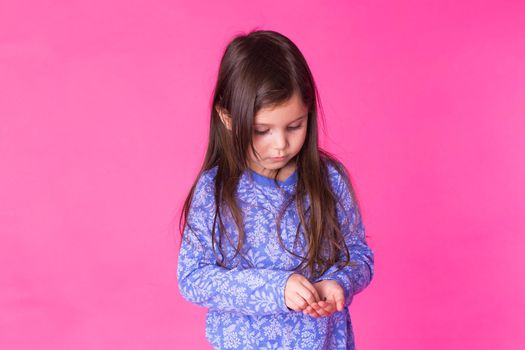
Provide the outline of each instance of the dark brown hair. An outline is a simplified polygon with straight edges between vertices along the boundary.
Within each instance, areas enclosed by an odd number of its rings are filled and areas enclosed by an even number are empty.
[[[334,264],[350,264],[350,256],[337,219],[336,206],[336,196],[330,185],[327,163],[331,163],[346,180],[344,166],[318,145],[317,104],[321,107],[313,77],[305,59],[295,44],[285,36],[274,31],[256,30],[244,35],[238,35],[228,44],[222,57],[212,103],[208,146],[203,165],[184,203],[179,222],[181,235],[186,227],[190,207],[197,182],[203,172],[217,166],[215,181],[215,215],[211,234],[213,250],[219,265],[226,267],[225,255],[221,242],[232,241],[225,229],[220,208],[228,208],[237,228],[238,237],[234,257],[241,253],[245,236],[242,215],[234,196],[240,176],[247,168],[247,152],[249,147],[256,153],[252,141],[254,117],[260,109],[281,105],[297,92],[308,109],[307,134],[303,145],[296,158],[298,180],[295,195],[288,204],[295,200],[301,225],[297,228],[296,239],[302,226],[307,244],[304,256],[300,256],[302,262],[297,269],[307,268],[312,276],[319,276]],[[226,112],[231,119],[231,130],[227,129],[221,120],[216,108]],[[280,221],[286,205],[277,220],[280,244],[291,254],[298,255],[284,247],[280,234]],[[305,195],[309,200],[309,208],[304,207]],[[219,235],[215,228],[218,221]]]

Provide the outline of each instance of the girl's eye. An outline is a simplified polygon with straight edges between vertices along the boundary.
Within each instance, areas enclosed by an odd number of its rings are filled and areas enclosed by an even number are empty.
[[[254,133],[259,135],[263,135],[267,133],[269,129],[265,130],[260,130],[254,129]]]
[[[269,131],[269,129],[263,130],[254,129],[254,133],[258,135],[263,135],[268,133]],[[299,125],[289,126],[286,128],[289,130],[296,130],[301,128],[302,126],[302,124],[297,124]]]

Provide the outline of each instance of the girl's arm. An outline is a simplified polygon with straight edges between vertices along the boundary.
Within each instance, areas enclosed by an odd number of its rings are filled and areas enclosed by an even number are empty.
[[[188,216],[188,224],[184,230],[179,257],[177,270],[179,290],[185,299],[200,306],[245,314],[262,315],[294,312],[286,307],[284,292],[285,286],[293,271],[283,271],[259,268],[241,269],[226,269],[216,264],[216,259],[213,253],[211,243],[211,231],[215,209],[213,182],[209,175],[204,174],[198,181]]]
[[[359,208],[350,189],[348,178],[344,178],[332,168],[334,172],[336,193],[339,200],[337,207],[338,218],[345,241],[350,253],[350,260],[357,266],[346,266],[339,270],[336,265],[331,267],[315,282],[329,279],[337,281],[340,286],[344,289],[344,306],[346,307],[350,305],[354,295],[360,292],[370,284],[374,274],[374,253],[367,244],[365,236],[365,229],[362,222]]]

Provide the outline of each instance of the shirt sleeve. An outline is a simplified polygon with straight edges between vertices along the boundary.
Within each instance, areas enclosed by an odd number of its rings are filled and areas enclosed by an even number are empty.
[[[214,189],[213,182],[203,175],[197,183],[192,202],[190,206],[187,224],[183,233],[177,268],[178,286],[182,296],[187,300],[198,305],[210,308],[250,315],[264,315],[293,312],[285,306],[284,291],[286,283],[293,271],[287,271],[258,268],[236,268],[230,269],[219,266],[216,262],[211,243],[211,231],[215,212]]]
[[[356,266],[346,266],[340,269],[335,265],[331,267],[319,278],[315,282],[331,279],[337,281],[344,290],[345,302],[345,307],[350,305],[354,295],[365,289],[370,283],[374,274],[374,254],[371,248],[367,244],[365,236],[365,228],[362,221],[360,211],[354,196],[349,185],[350,183],[345,173],[344,177],[337,172],[335,183],[336,193],[338,199],[337,210],[337,214],[340,227],[350,254],[350,261]]]

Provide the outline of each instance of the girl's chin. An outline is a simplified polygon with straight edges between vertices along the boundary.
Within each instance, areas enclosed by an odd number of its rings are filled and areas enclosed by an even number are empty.
[[[276,170],[285,167],[288,163],[288,158],[281,160],[270,160],[266,162],[265,161],[264,167],[268,169]]]
[[[256,168],[261,170],[262,171],[266,170],[275,171],[285,167],[289,165],[290,163],[290,158],[286,158],[282,160],[276,160],[266,159],[263,161],[256,162],[252,162],[252,165],[250,166],[252,169]]]

